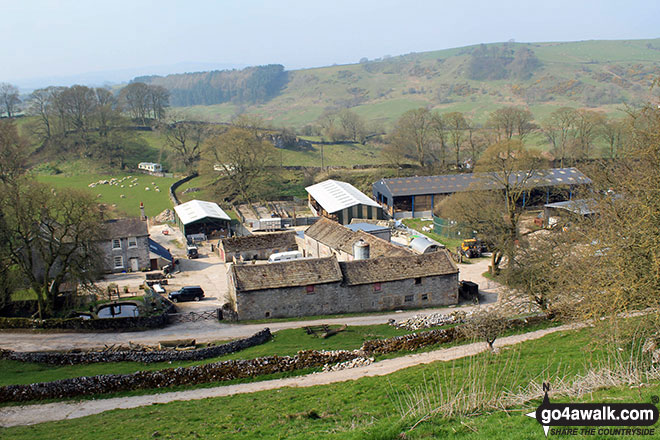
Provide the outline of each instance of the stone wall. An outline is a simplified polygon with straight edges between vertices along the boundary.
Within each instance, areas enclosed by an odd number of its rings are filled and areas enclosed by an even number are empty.
[[[148,236],[137,237],[137,246],[129,248],[128,243],[128,238],[125,237],[120,239],[121,245],[121,249],[112,249],[112,240],[102,241],[99,245],[100,250],[104,258],[104,268],[106,272],[116,272],[131,271],[131,258],[137,258],[138,262],[138,270],[149,269],[150,267]],[[115,256],[122,256],[123,267],[119,268],[115,268],[114,259]]]
[[[307,286],[303,286],[243,292],[235,292],[234,283],[230,283],[231,295],[235,296],[238,315],[241,320],[349,313],[444,306],[458,303],[458,291],[457,286],[458,274],[423,277],[418,284],[415,279],[410,279],[380,283],[380,290],[376,290],[378,286],[372,284],[349,286],[339,283],[315,284],[313,292],[307,292]]]
[[[0,317],[0,329],[62,329],[84,331],[101,331],[106,330],[110,331],[125,330],[132,331],[163,327],[169,323],[168,314],[164,313],[160,315],[118,318],[96,319],[88,319],[74,318],[62,319],[54,318],[50,319],[8,318]]]
[[[232,353],[267,342],[272,338],[271,331],[267,328],[247,338],[233,341],[225,344],[187,351],[168,350],[147,352],[135,351],[93,352],[70,353],[52,352],[17,352],[5,351],[0,357],[12,360],[55,365],[67,365],[112,362],[132,362],[149,363],[173,361],[197,361],[216,357]]]
[[[304,369],[342,362],[357,358],[361,355],[356,351],[335,351],[331,352],[301,351],[297,355],[284,357],[272,356],[248,360],[233,360],[187,367],[172,368],[154,371],[139,371],[135,373],[122,375],[114,374],[80,377],[27,385],[12,385],[0,387],[0,402],[13,402],[69,398],[90,395],[145,389],[149,389],[217,382]]]

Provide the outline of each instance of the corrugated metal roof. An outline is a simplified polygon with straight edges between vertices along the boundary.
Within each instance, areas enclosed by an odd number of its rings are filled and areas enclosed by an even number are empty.
[[[592,199],[576,199],[567,201],[545,204],[544,207],[549,208],[561,209],[575,213],[581,215],[589,215],[597,213],[596,201]]]
[[[378,183],[385,186],[393,196],[398,196],[432,194],[444,194],[474,190],[495,189],[501,187],[497,182],[496,173],[464,173],[459,174],[382,179]],[[560,168],[556,169],[537,170],[529,179],[527,186],[531,188],[536,187],[588,184],[592,181],[576,168]],[[526,178],[526,171],[521,171],[511,176],[512,181]]]
[[[364,194],[348,183],[329,179],[325,181],[305,188],[308,193],[329,213],[333,213],[360,204],[380,208],[379,204]]]
[[[389,231],[390,228],[376,225],[369,223],[352,223],[346,226],[346,227],[354,232],[359,230],[370,233],[378,231]]]
[[[193,200],[174,207],[175,212],[183,224],[189,224],[204,218],[214,218],[229,221],[232,219],[221,209],[217,203],[198,200]]]

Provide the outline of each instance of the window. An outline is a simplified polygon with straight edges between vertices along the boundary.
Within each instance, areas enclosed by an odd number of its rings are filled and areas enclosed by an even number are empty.
[[[406,295],[404,299],[406,303],[407,302],[412,302],[414,299],[414,295]]]
[[[373,284],[373,290],[376,291],[381,291],[381,283],[379,282]]]
[[[113,239],[112,242],[112,249],[121,249],[121,240],[119,239]]]
[[[428,294],[422,294],[421,298],[423,301],[427,301],[428,299]]]
[[[417,285],[423,284],[422,283],[422,278],[420,277],[416,277],[418,278],[415,278],[414,284]]]
[[[306,287],[306,292],[309,293],[314,293],[315,289],[314,290],[315,286],[313,285],[309,285],[307,286]]]
[[[114,267],[117,268],[123,268],[123,260],[122,256],[115,256],[114,259]]]
[[[128,247],[131,248],[136,248],[137,246],[137,238],[135,237],[129,237],[128,240]]]

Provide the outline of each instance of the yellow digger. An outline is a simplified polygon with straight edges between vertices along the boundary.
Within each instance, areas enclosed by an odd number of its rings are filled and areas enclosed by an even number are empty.
[[[472,238],[474,239],[468,239],[464,240],[461,244],[461,254],[469,258],[477,258],[481,257],[482,251],[482,246],[479,240]]]

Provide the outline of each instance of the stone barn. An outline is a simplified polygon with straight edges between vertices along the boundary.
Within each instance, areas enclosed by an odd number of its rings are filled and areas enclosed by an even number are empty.
[[[274,253],[298,250],[298,245],[296,241],[296,231],[288,231],[284,232],[232,237],[220,239],[218,243],[218,254],[223,261],[227,262],[231,262],[234,258],[246,260],[267,260],[270,255]]]
[[[329,219],[321,218],[304,232],[304,255],[312,257],[326,257],[335,255],[339,261],[349,261],[354,259],[354,244],[361,240],[368,244],[370,258],[376,258],[384,256],[404,256],[413,254],[407,249],[360,230],[354,231]]]
[[[445,250],[429,254],[390,257],[344,262],[338,262],[336,257],[296,260],[267,264],[242,264],[232,265],[229,272],[229,289],[239,320],[294,317],[344,313],[356,313],[411,308],[436,307],[458,303],[458,269]]]

